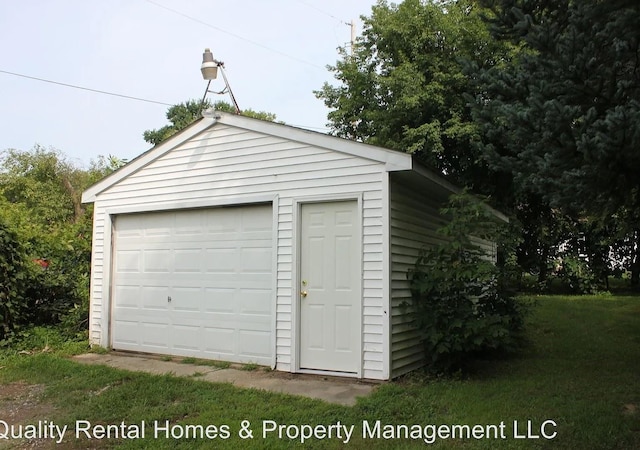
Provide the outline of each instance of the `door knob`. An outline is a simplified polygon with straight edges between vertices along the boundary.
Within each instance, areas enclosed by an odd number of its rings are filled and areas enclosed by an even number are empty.
[[[305,290],[306,291],[301,291],[301,293],[300,293],[303,298],[307,296],[308,294],[309,293]]]

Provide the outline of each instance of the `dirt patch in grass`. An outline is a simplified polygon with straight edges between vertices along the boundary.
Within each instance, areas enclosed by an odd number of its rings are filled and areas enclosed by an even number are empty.
[[[50,402],[44,399],[45,386],[41,384],[28,384],[24,382],[14,382],[7,384],[0,384],[0,419],[10,426],[23,426],[31,424],[36,424],[40,421],[50,421],[59,415],[58,409]],[[40,439],[0,439],[0,449],[55,449],[63,448],[78,449],[105,448],[105,446],[84,440],[76,440],[71,430],[67,430],[63,443],[56,444],[55,439],[46,438]],[[5,432],[4,427],[0,432]]]
[[[55,408],[52,404],[40,401],[45,388],[45,385],[30,385],[23,382],[15,382],[8,384],[0,385],[0,411],[3,411],[2,420],[10,424],[26,424],[34,420],[41,420],[50,417]]]
[[[45,387],[44,385],[32,385],[22,382],[15,382],[7,384],[0,384],[0,410],[2,414],[1,420],[10,425],[25,425],[50,418],[55,410],[55,407],[50,403],[42,401],[42,397]],[[40,439],[4,440],[0,440],[0,448],[4,449],[17,448],[47,448],[50,443],[48,439]]]

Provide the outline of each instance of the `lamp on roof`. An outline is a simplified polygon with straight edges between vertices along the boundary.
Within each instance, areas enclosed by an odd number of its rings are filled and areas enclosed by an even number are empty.
[[[241,111],[234,96],[225,73],[224,70],[224,62],[214,59],[212,52],[209,48],[205,48],[203,55],[203,59],[201,67],[201,72],[204,80],[208,80],[207,86],[201,103],[203,106],[207,93],[211,93],[220,94],[229,93],[231,100],[237,114],[240,114]],[[218,68],[222,76],[226,87],[221,91],[217,92],[209,90],[210,83],[217,78]]]
[[[203,55],[203,61],[201,67],[201,71],[202,75],[205,80],[213,80],[217,78],[218,64],[214,59],[211,51],[209,48],[205,48]]]

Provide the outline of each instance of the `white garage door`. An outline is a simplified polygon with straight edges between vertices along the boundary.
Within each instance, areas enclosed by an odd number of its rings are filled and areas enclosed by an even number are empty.
[[[273,341],[272,209],[270,205],[207,209],[123,215],[115,219],[114,282],[111,326],[112,345],[114,349],[207,358],[246,363],[271,364],[275,346]]]

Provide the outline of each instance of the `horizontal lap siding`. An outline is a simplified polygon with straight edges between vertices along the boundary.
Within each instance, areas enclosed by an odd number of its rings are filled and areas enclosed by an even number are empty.
[[[397,377],[423,365],[423,351],[415,330],[410,326],[407,311],[400,305],[411,302],[410,284],[406,274],[412,268],[422,248],[436,244],[442,240],[435,231],[445,223],[439,212],[443,199],[431,197],[424,187],[418,188],[405,186],[392,178],[390,185],[391,284],[391,377]]]
[[[470,236],[471,243],[481,248],[485,255],[486,259],[494,263],[496,262],[497,258],[497,247],[495,242],[490,241],[472,236]]]
[[[147,208],[162,208],[165,204],[206,199],[220,204],[231,197],[277,195],[277,266],[276,348],[277,366],[279,370],[291,370],[292,321],[293,217],[293,198],[314,195],[328,196],[349,193],[361,194],[363,198],[363,275],[367,281],[363,286],[363,349],[364,355],[363,374],[365,378],[382,378],[382,338],[378,315],[382,309],[382,292],[378,281],[382,279],[382,199],[381,190],[384,165],[373,161],[299,143],[218,124],[208,131],[192,139],[154,161],[97,196],[95,221],[94,262],[91,293],[92,297],[91,334],[93,342],[99,342],[103,331],[99,326],[102,320],[102,277],[105,269],[97,263],[104,258],[104,210],[113,207],[143,205]]]

